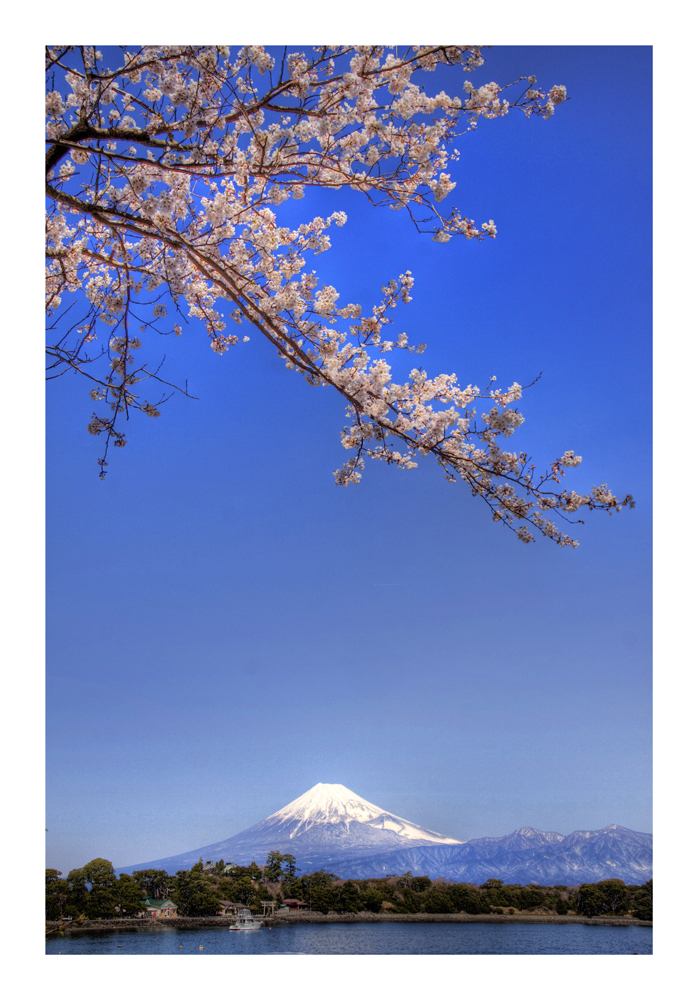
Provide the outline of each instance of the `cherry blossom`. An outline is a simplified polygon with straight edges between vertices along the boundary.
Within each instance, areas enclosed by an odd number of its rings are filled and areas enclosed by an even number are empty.
[[[316,186],[360,191],[375,205],[408,212],[418,230],[443,243],[458,237],[479,241],[497,236],[494,219],[480,223],[440,206],[456,188],[447,165],[461,156],[452,142],[486,120],[516,112],[548,118],[568,97],[562,84],[542,91],[533,77],[475,87],[468,76],[485,61],[478,46],[380,47],[323,46],[273,55],[261,46],[169,46],[123,47],[107,66],[102,53],[90,46],[47,48],[47,265],[46,284],[51,378],[72,369],[90,379],[92,400],[101,407],[87,425],[91,434],[106,436],[99,474],[104,478],[108,445],[125,446],[124,422],[134,410],[156,418],[170,391],[183,391],[135,353],[156,335],[183,333],[181,321],[197,320],[218,355],[250,339],[229,330],[242,322],[268,340],[287,367],[303,375],[311,386],[331,386],[344,397],[348,421],[340,440],[352,456],[334,476],[340,486],[359,482],[367,457],[408,469],[431,454],[452,483],[460,479],[525,543],[537,532],[563,546],[578,545],[546,516],[566,519],[584,507],[613,513],[634,503],[630,495],[620,499],[604,483],[583,495],[560,488],[562,477],[582,460],[569,450],[539,474],[527,454],[504,450],[504,443],[525,420],[517,407],[523,387],[460,386],[455,374],[431,376],[414,367],[405,382],[396,382],[384,355],[397,350],[422,355],[425,344],[410,344],[405,333],[385,335],[395,307],[409,303],[414,282],[409,270],[386,283],[377,305],[342,304],[341,291],[322,282],[307,260],[330,250],[332,229],[348,221],[342,209],[293,227],[284,224],[283,203]],[[429,94],[429,75],[439,66],[449,67],[455,92]],[[77,298],[87,313],[74,322],[68,308]],[[156,400],[142,396],[147,382],[159,387]]]

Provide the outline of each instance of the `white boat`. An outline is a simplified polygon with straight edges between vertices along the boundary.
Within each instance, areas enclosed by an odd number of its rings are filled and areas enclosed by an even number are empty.
[[[263,926],[262,921],[254,918],[248,908],[240,908],[237,913],[233,923],[229,927],[230,930],[246,931],[259,929]]]

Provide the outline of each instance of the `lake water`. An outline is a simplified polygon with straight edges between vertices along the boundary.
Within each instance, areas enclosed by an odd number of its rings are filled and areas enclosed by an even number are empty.
[[[578,924],[401,923],[389,924],[355,924],[278,926],[251,932],[234,932],[223,926],[186,929],[161,926],[154,930],[84,933],[46,939],[46,954],[81,955],[263,954],[482,954],[490,955],[513,954],[587,955],[602,954],[652,954],[652,928],[633,926],[594,926]]]

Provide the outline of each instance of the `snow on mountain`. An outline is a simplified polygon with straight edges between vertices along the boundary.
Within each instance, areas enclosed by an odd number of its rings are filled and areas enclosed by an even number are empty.
[[[318,783],[302,795],[260,822],[232,837],[183,854],[144,863],[119,870],[128,872],[142,868],[160,868],[171,872],[190,867],[201,857],[205,860],[223,860],[246,864],[255,861],[262,866],[271,850],[294,854],[302,870],[324,867],[330,868],[341,857],[372,854],[402,847],[435,845],[454,846],[460,842],[410,822],[367,801],[341,784]]]
[[[652,877],[652,837],[614,824],[597,831],[576,831],[568,835],[523,827],[504,837],[479,838],[463,843],[422,827],[370,803],[341,784],[318,784],[262,821],[229,838],[182,854],[117,869],[126,872],[147,868],[164,869],[173,874],[202,860],[264,864],[270,850],[294,855],[301,873],[325,869],[342,878],[368,878],[411,871],[415,874],[479,883],[497,877],[509,883],[574,884],[614,877],[639,885]]]
[[[641,884],[652,878],[652,835],[640,833],[614,824],[597,831],[577,831],[567,836],[524,828],[502,838],[479,838],[456,846],[416,847],[345,860],[335,873],[344,878],[366,878],[403,873],[409,870],[412,874],[481,884],[489,878],[497,878],[512,884],[572,885],[617,877],[630,884]]]
[[[318,784],[250,830],[278,827],[291,828],[288,836],[292,839],[322,824],[338,825],[350,832],[352,823],[357,822],[378,830],[389,831],[409,840],[454,845],[460,842],[419,826],[386,811],[357,795],[341,784]]]

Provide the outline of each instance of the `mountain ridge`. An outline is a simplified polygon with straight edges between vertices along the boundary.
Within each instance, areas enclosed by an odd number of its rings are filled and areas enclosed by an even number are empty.
[[[477,838],[457,846],[416,847],[355,859],[347,858],[342,868],[342,878],[384,877],[388,873],[400,874],[408,869],[417,875],[481,884],[489,878],[498,878],[510,884],[575,884],[600,881],[607,878],[620,878],[626,883],[641,884],[652,878],[652,835],[634,831],[616,824],[611,824],[597,831],[574,831],[566,836],[523,828],[532,835],[522,839],[520,830],[500,838]]]
[[[501,837],[479,837],[463,843],[413,823],[365,800],[343,785],[319,783],[258,823],[229,838],[187,852],[117,869],[118,873],[148,868],[164,869],[171,874],[194,865],[199,859],[263,865],[270,850],[294,855],[301,873],[326,868],[341,878],[370,878],[411,870],[413,874],[481,883],[492,877],[518,883],[569,884],[617,876],[627,882],[643,882],[652,877],[652,836],[612,823],[597,831],[578,830],[566,835],[525,826]]]
[[[341,784],[318,783],[306,792],[263,820],[233,836],[191,851],[150,862],[119,868],[117,872],[130,872],[139,868],[160,867],[169,871],[173,866],[190,867],[202,857],[208,858],[237,855],[244,864],[254,860],[261,866],[272,849],[293,854],[301,863],[332,858],[337,850],[343,855],[373,854],[404,846],[424,846],[436,844],[455,846],[461,842],[415,824],[367,801]]]

